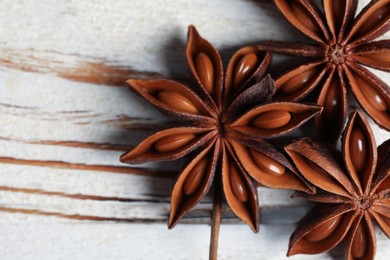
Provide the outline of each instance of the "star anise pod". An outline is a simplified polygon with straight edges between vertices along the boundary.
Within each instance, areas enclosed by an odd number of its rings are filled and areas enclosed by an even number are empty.
[[[313,1],[305,0],[273,0],[280,11],[291,24],[304,34],[316,42],[315,44],[308,44],[281,42],[269,42],[258,45],[260,49],[290,55],[301,56],[313,58],[285,73],[275,80],[276,84],[275,100],[288,100],[294,101],[302,99],[317,86],[321,89],[317,103],[324,107],[324,112],[316,118],[316,127],[321,137],[325,140],[333,142],[337,140],[343,127],[348,107],[347,88],[351,90],[356,99],[368,115],[383,128],[390,130],[390,87],[361,65],[385,71],[390,71],[390,40],[372,41],[389,31],[390,25],[390,0],[373,0],[355,17],[358,0],[322,0],[322,11]]]
[[[376,242],[374,228],[374,220],[390,239],[390,139],[377,149],[372,131],[367,121],[360,112],[355,111],[350,117],[343,135],[342,144],[342,155],[338,154],[341,160],[326,146],[306,138],[296,141],[285,148],[288,153],[303,176],[317,188],[316,194],[307,194],[300,192],[295,193],[294,196],[302,197],[319,203],[301,220],[291,238],[288,256],[300,253],[311,254],[318,254],[331,249],[345,239],[346,243],[346,253],[349,259],[373,259],[375,255]]]
[[[218,52],[211,44],[200,36],[194,27],[190,25],[186,53],[189,69],[195,85],[187,86],[170,80],[128,80],[127,83],[130,88],[164,113],[180,122],[180,126],[158,132],[148,137],[132,150],[122,155],[120,161],[133,164],[151,161],[173,160],[183,157],[192,152],[195,156],[179,175],[172,192],[170,215],[168,225],[172,228],[181,217],[198,203],[209,190],[214,180],[214,186],[222,190],[227,203],[235,214],[255,231],[258,231],[258,208],[257,193],[251,178],[268,187],[311,191],[297,174],[285,156],[263,138],[276,137],[296,128],[320,112],[322,108],[316,105],[310,105],[287,102],[269,102],[275,90],[273,80],[268,76],[264,76],[271,59],[270,53],[258,51],[256,47],[245,47],[235,53],[229,63],[225,75],[223,71],[222,62]]]

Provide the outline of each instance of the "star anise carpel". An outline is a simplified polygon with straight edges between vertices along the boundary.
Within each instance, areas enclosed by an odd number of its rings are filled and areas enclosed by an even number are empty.
[[[342,137],[342,154],[337,159],[337,154],[324,145],[307,138],[296,141],[285,148],[287,152],[302,175],[317,188],[315,195],[297,191],[294,196],[308,199],[318,203],[300,222],[290,241],[288,256],[301,253],[308,254],[318,254],[331,249],[344,240],[346,241],[346,254],[348,259],[373,259],[375,255],[376,243],[374,221],[390,239],[390,139],[377,148],[372,131],[367,121],[360,112],[355,111],[350,117]]]
[[[287,20],[296,28],[311,39],[314,43],[310,44],[281,42],[266,42],[259,45],[259,49],[290,55],[310,57],[308,61],[284,73],[276,79],[276,90],[275,99],[294,101],[302,99],[318,86],[320,93],[317,100],[318,104],[324,107],[324,112],[316,118],[316,128],[323,140],[333,142],[337,140],[344,124],[348,106],[347,89],[351,91],[360,105],[371,118],[384,129],[390,131],[390,89],[388,85],[363,66],[367,66],[384,71],[390,71],[390,40],[374,40],[389,31],[390,25],[390,0],[372,0],[355,18],[358,0],[323,0],[321,9],[314,1],[306,0],[274,0],[275,4]]]
[[[132,150],[122,155],[120,161],[133,164],[153,161],[174,160],[188,155],[192,158],[179,175],[173,188],[171,199],[171,209],[168,224],[172,228],[185,213],[192,209],[205,195],[213,184],[218,186],[222,192],[228,205],[235,214],[255,231],[258,231],[258,201],[257,194],[252,178],[267,187],[300,190],[310,193],[310,189],[301,178],[285,156],[265,139],[282,135],[296,128],[320,112],[320,106],[285,102],[271,102],[271,98],[274,93],[274,81],[268,76],[264,76],[271,59],[270,53],[258,51],[256,47],[245,47],[237,51],[230,60],[225,74],[219,53],[211,44],[200,36],[194,27],[190,25],[186,50],[189,71],[194,83],[191,87],[169,80],[127,80],[129,88],[144,98],[168,116],[175,118],[179,126],[158,132],[148,137]]]

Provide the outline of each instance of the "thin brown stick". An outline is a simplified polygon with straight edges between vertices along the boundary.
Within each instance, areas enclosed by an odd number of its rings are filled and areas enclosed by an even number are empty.
[[[119,166],[105,165],[98,165],[86,164],[74,163],[59,161],[52,161],[34,160],[20,159],[8,157],[0,157],[0,164],[6,164],[25,165],[41,167],[78,170],[89,171],[96,171],[109,173],[126,174],[130,174],[144,176],[149,176],[165,178],[172,179],[176,176],[177,172],[165,171],[155,171],[148,169],[144,169],[140,168]]]
[[[133,222],[137,219],[120,218],[110,217],[91,216],[87,215],[71,214],[70,215],[57,212],[52,212],[42,211],[34,209],[11,208],[6,207],[0,207],[0,211],[5,212],[13,213],[17,213],[33,215],[49,216],[63,218],[76,220],[80,220],[101,221],[105,221],[126,222]]]
[[[218,249],[218,245],[220,226],[221,220],[222,198],[221,190],[219,186],[220,185],[215,185],[215,188],[213,201],[212,222],[211,232],[210,245],[209,259],[212,260],[217,260]]]
[[[86,200],[107,201],[132,202],[136,201],[138,200],[128,198],[116,197],[110,197],[94,195],[78,194],[72,194],[60,192],[53,191],[49,191],[38,189],[23,188],[19,188],[4,186],[0,186],[0,191],[12,192],[16,192],[30,194],[34,194],[52,196],[57,196],[67,198],[82,200]]]

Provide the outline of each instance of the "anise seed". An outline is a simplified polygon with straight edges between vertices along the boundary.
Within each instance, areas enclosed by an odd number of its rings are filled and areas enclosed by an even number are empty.
[[[388,63],[389,65],[390,61],[390,51],[386,51],[388,52],[372,53],[365,55],[370,59],[375,62]]]
[[[204,158],[199,162],[198,162],[188,175],[183,185],[183,190],[184,194],[188,196],[192,194],[197,190],[201,183],[203,179],[203,176],[205,176],[205,172],[207,169],[208,163],[208,159]]]
[[[373,107],[375,109],[378,111],[382,111],[383,112],[387,110],[387,106],[386,102],[379,92],[372,87],[368,85],[366,81],[365,81],[359,76],[356,77],[356,82],[358,86],[360,86],[362,90],[364,90],[365,95],[366,99]]]
[[[195,60],[195,66],[201,82],[206,90],[209,94],[212,94],[214,89],[214,66],[211,60],[205,53],[201,52],[197,55],[197,56]]]
[[[358,258],[362,258],[365,254],[367,249],[367,240],[366,236],[369,235],[364,232],[364,230],[363,223],[360,223],[355,233],[351,248],[351,252],[354,257],[360,259]]]
[[[177,110],[193,114],[197,114],[198,110],[191,101],[184,96],[176,92],[167,90],[164,90],[159,92],[157,96],[159,101],[160,101],[168,106],[173,108]]]
[[[334,16],[336,16],[332,19],[338,19],[343,17],[346,5],[346,2],[344,1],[336,1],[338,2],[333,4],[333,8]]]
[[[242,83],[246,83],[242,80],[247,80],[248,76],[252,73],[256,67],[258,59],[256,54],[252,53],[250,53],[241,58],[241,59],[237,64],[236,69],[234,75],[234,87],[239,87]]]
[[[302,5],[303,4],[298,1],[291,1],[290,3],[292,12],[298,17],[302,20],[300,20],[301,24],[311,31],[318,33],[318,29],[311,19],[309,19],[310,15]]]
[[[270,174],[279,175],[283,175],[285,172],[285,167],[271,158],[260,152],[253,149],[250,149],[250,151],[251,155],[257,166],[263,171]]]
[[[330,181],[332,181],[335,179],[330,175],[325,171],[325,170],[315,163],[305,158],[303,160],[306,164],[306,166],[309,170],[311,174],[315,175],[317,174],[322,176],[323,177],[324,177]]]
[[[302,89],[313,81],[313,77],[315,76],[316,67],[314,67],[304,71],[298,75],[293,76],[282,85],[281,86],[277,86],[278,90],[280,91],[282,95],[288,95],[293,93],[300,89]]]
[[[341,112],[341,105],[340,101],[341,97],[340,92],[338,88],[338,85],[334,82],[332,82],[329,87],[328,92],[325,98],[324,105],[324,114],[328,122],[335,122],[333,121],[337,119],[337,114]]]
[[[229,172],[230,178],[230,185],[232,189],[234,195],[238,200],[242,202],[246,202],[247,201],[249,196],[248,195],[244,182],[238,171],[238,170],[234,164],[232,164],[231,163]]]
[[[305,239],[312,242],[317,242],[322,240],[329,236],[337,227],[342,218],[340,214],[339,216],[332,218],[329,220],[318,226],[305,236]]]
[[[362,25],[359,29],[357,34],[360,35],[363,33],[365,33],[375,28],[378,23],[382,21],[381,25],[382,24],[388,21],[384,18],[390,16],[390,5],[387,5],[386,7],[378,9],[374,13],[370,15],[370,19],[369,19],[364,23]]]
[[[176,134],[178,135],[173,135],[165,137],[156,142],[154,146],[157,152],[170,152],[178,149],[184,146],[190,142],[195,138],[195,135],[191,134]]]
[[[358,127],[356,127],[352,129],[349,142],[350,155],[353,165],[357,171],[359,171],[363,170],[363,169],[366,164],[368,153],[367,144],[362,129]]]
[[[254,125],[259,128],[264,129],[276,129],[282,127],[286,125],[290,122],[291,118],[291,114],[287,111],[283,110],[273,110],[275,111],[271,111],[265,112],[261,114],[256,118],[252,121],[253,125]]]

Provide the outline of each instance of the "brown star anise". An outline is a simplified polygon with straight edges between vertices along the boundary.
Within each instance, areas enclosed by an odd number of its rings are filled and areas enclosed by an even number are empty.
[[[235,214],[255,231],[258,231],[258,208],[257,193],[250,177],[262,184],[269,187],[310,191],[304,182],[295,173],[294,169],[285,156],[263,138],[276,137],[296,128],[321,111],[320,106],[283,102],[269,102],[275,90],[273,82],[269,76],[263,77],[271,59],[270,53],[259,52],[256,47],[245,47],[236,52],[230,61],[225,76],[219,54],[211,44],[200,36],[194,27],[190,25],[186,52],[189,68],[195,83],[192,87],[168,80],[127,80],[128,85],[131,89],[169,116],[178,120],[182,125],[155,133],[147,138],[132,150],[122,155],[120,161],[133,164],[150,161],[173,160],[183,157],[191,152],[195,152],[195,157],[188,163],[178,177],[172,192],[169,227],[173,227],[183,215],[196,205],[207,193],[215,179],[214,185],[222,190],[227,203]]]
[[[390,71],[390,40],[371,41],[387,32],[390,27],[390,0],[372,0],[355,19],[358,0],[322,0],[323,12],[313,1],[305,0],[274,0],[280,11],[293,26],[317,43],[311,45],[307,44],[280,42],[270,42],[259,45],[260,49],[284,54],[309,57],[313,59],[283,74],[276,81],[276,89],[275,99],[293,101],[302,99],[317,86],[322,89],[316,102],[324,108],[324,112],[316,118],[316,128],[322,138],[328,141],[336,141],[343,127],[347,110],[347,95],[346,86],[350,89],[361,106],[381,127],[390,130],[390,87],[361,65],[369,66],[384,71]]]
[[[333,156],[333,152],[323,145],[306,138],[295,142],[285,148],[299,170],[306,179],[318,188],[316,194],[307,194],[300,192],[295,193],[294,196],[303,197],[313,201],[320,202],[300,222],[290,241],[289,256],[300,253],[315,254],[330,250],[346,238],[346,247],[348,259],[373,259],[375,254],[376,242],[373,223],[374,219],[386,235],[390,238],[390,140],[384,143],[377,149],[372,131],[367,121],[357,110],[350,116],[349,121],[343,135],[342,146],[342,162]]]

